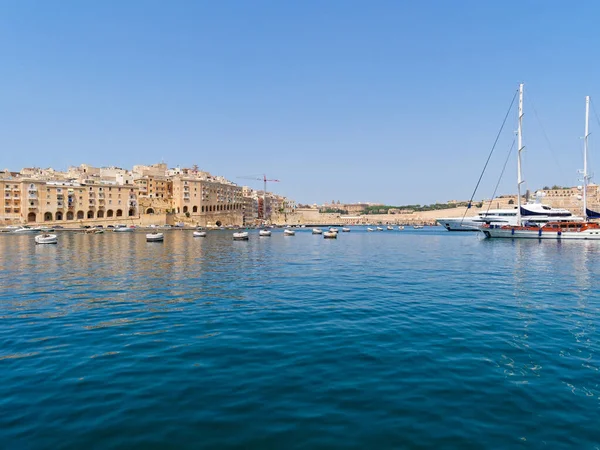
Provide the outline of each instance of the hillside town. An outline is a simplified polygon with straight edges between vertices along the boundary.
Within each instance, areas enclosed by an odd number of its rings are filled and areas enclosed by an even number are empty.
[[[344,224],[434,224],[438,217],[455,217],[463,215],[469,203],[472,215],[490,208],[510,208],[516,205],[516,196],[505,195],[489,200],[484,199],[476,201],[455,200],[427,205],[392,206],[375,203],[342,203],[338,200],[323,204],[302,205],[284,196],[239,185],[221,176],[216,176],[201,170],[195,165],[191,168],[170,168],[164,163],[149,165],[136,165],[130,170],[117,167],[94,167],[86,164],[70,167],[65,171],[36,168],[25,168],[18,172],[0,171],[0,191],[4,195],[3,207],[0,211],[0,225],[32,224],[61,225],[67,227],[94,226],[124,223],[141,226],[175,224],[206,227],[217,226],[256,226],[267,223],[282,225],[321,224],[335,223]],[[574,213],[581,213],[582,187],[547,186],[523,198],[523,202],[538,199],[549,206],[569,209]],[[587,194],[589,205],[600,205],[600,192],[597,185],[589,184]]]

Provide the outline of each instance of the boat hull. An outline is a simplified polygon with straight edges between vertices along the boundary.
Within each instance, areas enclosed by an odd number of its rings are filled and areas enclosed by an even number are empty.
[[[520,229],[516,227],[485,227],[480,230],[486,238],[524,239],[568,240],[600,240],[600,229],[590,229],[579,231],[572,231],[550,230],[540,229],[536,230],[530,229]]]
[[[35,237],[35,240],[36,244],[57,244],[58,240],[56,235],[49,234],[51,235],[39,235]]]

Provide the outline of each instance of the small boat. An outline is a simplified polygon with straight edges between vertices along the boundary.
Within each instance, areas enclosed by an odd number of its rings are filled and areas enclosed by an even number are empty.
[[[351,230],[350,228],[344,227],[343,229],[342,227],[342,232],[350,232]]]
[[[134,228],[130,228],[125,226],[119,226],[115,228],[114,227],[113,232],[133,232],[134,230]]]
[[[376,230],[378,231],[382,231],[385,230],[381,227],[376,227]]]
[[[404,226],[400,226],[399,225],[398,230],[404,230]]]
[[[270,237],[272,233],[270,230],[267,230],[263,229],[259,231],[259,236],[264,237]]]
[[[206,237],[207,234],[206,231],[194,231],[193,233],[193,237]]]
[[[387,226],[387,230],[390,231],[394,230],[393,229],[393,227],[391,226]]]
[[[95,229],[94,232],[94,234],[103,234],[104,232],[104,230],[102,229]]]
[[[413,228],[416,229],[422,229],[425,228],[421,225],[414,225]]]
[[[18,228],[17,228],[12,231],[14,233],[38,233],[44,230],[40,229],[42,228],[36,227],[23,226]]]
[[[338,231],[338,228],[332,227],[330,227],[329,231],[332,232],[338,233],[339,229]]]
[[[57,244],[57,236],[54,234],[51,234],[45,233],[34,237],[36,244]]]
[[[286,236],[293,236],[295,235],[295,231],[290,229],[285,229],[283,234]]]
[[[237,233],[233,233],[233,240],[249,240],[249,233],[247,232],[235,232]]]
[[[323,230],[322,230],[319,228],[313,228],[312,230],[312,234],[323,234]]]
[[[146,238],[147,242],[163,242],[164,240],[164,234],[162,233],[155,232],[147,234],[146,233]]]
[[[372,228],[368,227],[367,230],[368,232],[372,232],[375,230]]]
[[[337,239],[337,232],[329,231],[323,233],[323,237],[326,239]]]

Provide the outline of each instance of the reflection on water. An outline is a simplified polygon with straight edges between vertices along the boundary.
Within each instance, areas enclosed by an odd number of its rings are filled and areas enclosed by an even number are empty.
[[[4,414],[0,413],[0,440],[6,448],[105,447],[198,447],[279,448],[311,447],[368,448],[458,448],[505,447],[592,448],[600,442],[596,421],[600,391],[597,384],[599,295],[594,289],[600,248],[595,242],[504,241],[480,240],[476,235],[424,229],[420,231],[370,233],[355,230],[331,241],[299,229],[295,237],[284,238],[280,230],[264,240],[253,234],[249,242],[232,242],[231,232],[217,231],[200,240],[183,231],[167,231],[164,244],[146,243],[144,233],[91,235],[61,232],[57,246],[35,246],[32,236],[0,235],[0,393]]]

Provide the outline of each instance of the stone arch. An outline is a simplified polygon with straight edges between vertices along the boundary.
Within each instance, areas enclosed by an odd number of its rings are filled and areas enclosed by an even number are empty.
[[[104,211],[102,210],[98,210],[97,214],[97,218],[104,218]]]
[[[72,220],[74,219],[74,215],[72,211],[68,211],[66,216],[66,220]]]
[[[36,214],[34,212],[30,212],[27,217],[27,221],[30,222],[35,222],[36,220]]]
[[[84,218],[84,212],[82,211],[78,211],[77,214],[77,219],[80,220]]]
[[[197,206],[193,206],[192,211],[193,213],[197,213],[198,212],[198,208]]]
[[[146,214],[154,214],[154,212],[153,208],[149,208],[146,210]]]
[[[128,212],[128,216],[131,217],[135,215],[135,210],[136,209],[130,208]]]
[[[107,211],[107,215],[106,213],[107,218],[112,218],[113,216],[113,211],[114,210],[110,209],[108,210]]]
[[[44,221],[52,221],[52,213],[48,212],[47,211],[44,215]]]
[[[87,219],[93,219],[94,217],[94,211],[90,210],[87,213]]]
[[[122,217],[123,213],[124,212],[120,209],[117,209],[116,213],[116,217]]]
[[[188,206],[184,206],[183,209],[183,213],[187,213],[188,211]]]
[[[55,220],[58,221],[62,221],[63,219],[63,215],[62,211],[57,211],[59,212],[56,212],[55,216]]]

